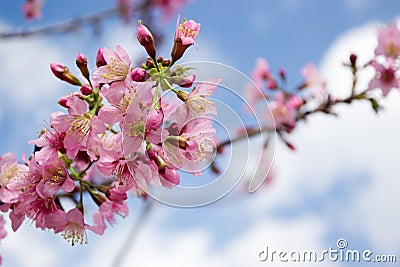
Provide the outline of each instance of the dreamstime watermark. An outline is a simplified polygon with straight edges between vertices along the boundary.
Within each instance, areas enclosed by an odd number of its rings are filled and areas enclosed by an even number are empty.
[[[375,254],[369,249],[364,250],[352,249],[348,249],[348,243],[346,239],[342,238],[337,240],[335,248],[330,247],[321,251],[311,250],[274,250],[267,246],[258,255],[260,262],[288,262],[292,263],[297,262],[322,262],[326,261],[339,262],[352,262],[393,263],[397,261],[396,255],[389,255]]]

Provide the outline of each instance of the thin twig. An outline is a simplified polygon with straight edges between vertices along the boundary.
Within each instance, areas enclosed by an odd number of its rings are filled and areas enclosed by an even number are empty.
[[[49,35],[62,34],[71,32],[76,31],[85,26],[92,26],[97,25],[100,21],[114,17],[120,13],[120,7],[116,7],[109,9],[105,10],[95,13],[84,16],[71,19],[39,28],[35,29],[27,30],[23,30],[8,32],[0,32],[0,39],[11,39],[28,37],[45,35]]]

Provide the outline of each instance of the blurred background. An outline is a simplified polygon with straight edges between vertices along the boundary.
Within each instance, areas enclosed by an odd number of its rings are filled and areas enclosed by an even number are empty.
[[[101,237],[88,233],[89,245],[71,247],[62,237],[36,229],[30,222],[24,223],[18,233],[13,233],[7,220],[8,236],[1,242],[0,249],[4,266],[254,266],[272,264],[259,261],[259,253],[265,249],[293,251],[336,249],[336,241],[341,238],[346,239],[349,249],[370,250],[375,254],[395,255],[400,262],[400,213],[398,207],[400,200],[399,161],[400,149],[400,94],[396,89],[383,102],[384,110],[376,116],[367,102],[337,107],[338,119],[318,114],[298,126],[289,139],[297,146],[294,153],[278,142],[275,157],[273,179],[253,195],[240,188],[214,204],[198,208],[187,209],[175,208],[155,203],[145,217],[141,216],[144,204],[137,200],[130,200],[130,216],[111,228]],[[314,62],[327,82],[329,91],[334,95],[344,96],[351,86],[351,76],[342,65],[351,53],[357,53],[361,62],[365,62],[372,57],[376,42],[376,29],[400,16],[400,2],[396,0],[338,0],[224,1],[191,0],[169,17],[156,13],[154,25],[164,38],[158,54],[168,56],[172,46],[177,14],[201,22],[201,30],[197,41],[198,49],[192,47],[182,61],[205,60],[223,63],[249,75],[258,57],[266,57],[274,74],[281,67],[286,68],[289,87],[298,85],[302,81],[300,69],[309,62]],[[48,125],[49,113],[59,110],[56,101],[72,89],[54,78],[48,65],[53,62],[61,62],[73,69],[75,57],[80,51],[88,57],[89,67],[93,68],[97,48],[105,46],[111,48],[120,43],[134,59],[141,59],[146,55],[136,40],[136,24],[129,24],[116,17],[103,22],[96,29],[89,27],[67,34],[10,39],[0,39],[0,155],[10,151],[20,158],[23,152],[31,153],[32,149],[26,142],[36,138],[41,129]],[[0,32],[33,29],[115,6],[115,1],[61,1],[47,0],[42,8],[43,19],[27,23],[21,10],[23,1],[0,1]],[[365,263],[330,262],[326,260],[319,266],[364,266]],[[361,77],[360,88],[367,86],[368,75]],[[389,263],[373,263],[373,266],[396,266]],[[292,264],[274,262],[274,267]],[[310,263],[296,263],[296,266],[309,266]],[[126,241],[132,235],[131,243]]]

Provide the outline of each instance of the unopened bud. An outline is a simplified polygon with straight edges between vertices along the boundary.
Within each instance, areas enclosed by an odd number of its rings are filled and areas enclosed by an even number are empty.
[[[76,58],[76,64],[77,66],[80,70],[83,76],[87,79],[89,79],[89,71],[87,65],[87,59],[83,54],[79,53]]]
[[[282,80],[286,80],[286,70],[284,68],[280,68],[279,71],[279,76],[280,76]]]
[[[104,58],[103,54],[104,50],[104,48],[100,48],[97,53],[96,60],[96,66],[99,67],[106,65],[107,65],[107,63]]]
[[[145,124],[146,129],[151,130],[156,130],[160,128],[163,122],[164,114],[161,108],[158,112],[155,108],[152,108],[147,117],[146,122],[146,126]]]
[[[166,67],[170,66],[171,62],[171,60],[169,59],[163,59],[161,63],[163,67],[164,66]]]
[[[65,97],[61,97],[58,101],[58,104],[65,108],[68,108],[67,103],[68,98],[64,96]]]
[[[58,63],[51,63],[50,66],[51,70],[56,77],[60,79],[73,85],[78,85],[78,86],[82,85],[78,78],[73,75],[69,70],[67,67],[62,64]]]
[[[189,75],[183,78],[182,79],[179,84],[179,86],[184,88],[188,88],[192,86],[194,81],[195,81],[196,76],[193,74],[194,75]]]
[[[160,176],[164,179],[160,179],[161,184],[165,187],[170,188],[179,184],[180,182],[180,178],[178,172],[174,169],[168,168],[170,167],[166,167],[159,170],[159,172]]]
[[[275,80],[273,79],[269,79],[267,83],[267,87],[272,90],[277,88],[277,84]]]
[[[356,67],[357,55],[353,53],[354,54],[351,54],[349,58],[350,60],[351,65],[354,69],[355,65]]]
[[[138,82],[142,82],[146,80],[147,78],[147,72],[142,68],[136,68],[131,72],[131,76],[132,80]]]
[[[153,59],[155,59],[156,55],[156,50],[154,44],[154,39],[151,33],[147,27],[141,24],[141,22],[139,19],[138,24],[139,24],[137,28],[137,38],[139,42],[146,50],[149,56]]]
[[[90,85],[86,84],[85,84],[81,86],[80,90],[83,95],[91,95],[92,93],[92,89]]]

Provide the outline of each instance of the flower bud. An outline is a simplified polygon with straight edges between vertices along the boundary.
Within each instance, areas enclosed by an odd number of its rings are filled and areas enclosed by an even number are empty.
[[[162,110],[161,108],[158,112],[155,108],[152,108],[147,117],[145,127],[149,130],[156,130],[160,128],[163,122],[164,115]]]
[[[353,68],[356,66],[357,55],[355,54],[351,54],[349,58],[351,65]]]
[[[121,203],[127,199],[127,195],[126,192],[122,192],[119,190],[115,188],[112,188],[106,191],[106,197],[110,200],[117,203]]]
[[[280,68],[279,71],[279,76],[280,76],[282,80],[286,80],[286,70],[284,68]]]
[[[96,60],[96,66],[99,67],[106,65],[107,65],[107,63],[104,58],[103,54],[104,50],[104,48],[100,48],[97,53]]]
[[[174,169],[168,168],[170,167],[166,167],[159,170],[159,172],[160,176],[164,179],[160,179],[161,184],[165,187],[170,188],[180,183],[180,178],[178,172]]]
[[[145,150],[147,151],[147,154],[150,160],[155,161],[157,160],[158,156],[157,150],[156,152],[154,149],[148,148],[150,149]]]
[[[78,78],[73,75],[66,66],[63,65],[59,63],[51,63],[50,66],[51,70],[55,76],[61,80],[62,80],[71,84],[80,86],[82,85]]]
[[[138,82],[142,82],[146,80],[147,78],[147,72],[142,68],[136,68],[131,72],[131,76],[132,80]]]
[[[68,108],[67,104],[68,98],[64,96],[65,97],[61,97],[58,101],[58,104],[65,108]]]
[[[83,76],[87,79],[89,79],[89,71],[87,65],[87,59],[83,54],[79,53],[76,58],[76,64],[77,66],[80,70]]]
[[[81,86],[80,90],[83,95],[88,95],[92,94],[92,89],[90,85],[86,84],[85,84]]]
[[[153,59],[155,59],[156,55],[156,50],[154,44],[154,39],[151,33],[147,27],[141,24],[141,22],[139,19],[138,24],[139,24],[137,28],[137,38],[139,42],[146,50],[149,56]]]

